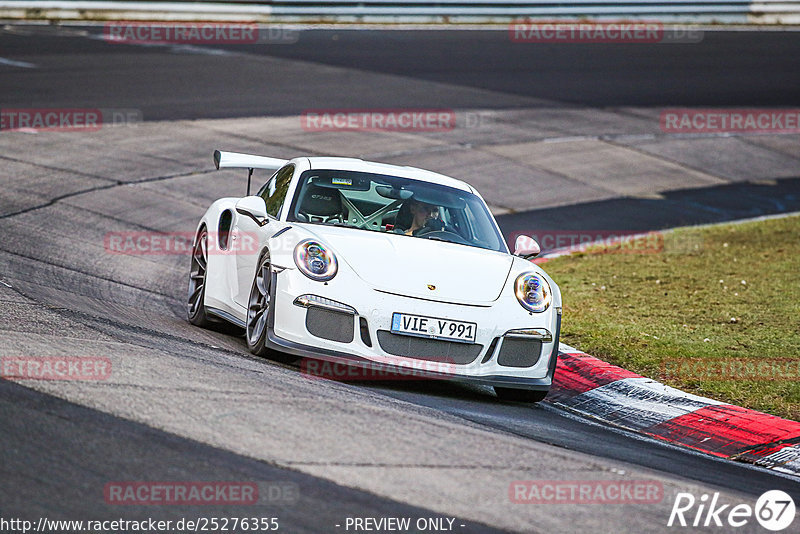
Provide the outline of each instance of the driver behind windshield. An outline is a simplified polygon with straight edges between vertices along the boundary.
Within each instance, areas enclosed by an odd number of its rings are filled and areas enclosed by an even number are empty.
[[[439,207],[419,201],[412,197],[405,202],[398,214],[396,228],[403,231],[406,235],[418,235],[422,230],[429,231],[441,230],[444,226],[443,222],[438,219]]]

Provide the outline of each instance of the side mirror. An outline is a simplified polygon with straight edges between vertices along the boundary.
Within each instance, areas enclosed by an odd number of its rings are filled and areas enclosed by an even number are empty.
[[[235,208],[238,213],[249,217],[260,226],[266,225],[269,221],[267,214],[265,201],[260,196],[246,196],[237,201]]]
[[[540,246],[534,238],[523,235],[519,235],[516,240],[515,245],[514,254],[525,259],[531,259],[537,256],[541,251]]]

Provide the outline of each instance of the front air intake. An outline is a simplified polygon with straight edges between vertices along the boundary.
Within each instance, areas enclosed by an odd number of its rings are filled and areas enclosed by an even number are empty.
[[[384,330],[379,330],[377,334],[379,346],[386,352],[392,355],[416,359],[462,365],[471,363],[477,358],[483,349],[483,345],[478,344],[455,342],[412,336],[400,335]]]
[[[537,339],[510,337],[505,337],[502,341],[497,359],[498,365],[509,367],[532,367],[537,363],[541,355],[542,349],[542,341]]]
[[[364,344],[368,347],[372,347],[372,343],[370,335],[367,321],[364,317],[360,317],[359,319],[360,333],[361,339]]]
[[[495,337],[490,344],[481,362],[482,364],[486,363],[491,359],[494,354],[497,344],[500,338],[499,337]]]
[[[307,311],[305,324],[308,332],[317,337],[333,341],[344,343],[349,343],[353,341],[354,337],[354,319],[353,315],[348,314],[316,307],[309,307]]]

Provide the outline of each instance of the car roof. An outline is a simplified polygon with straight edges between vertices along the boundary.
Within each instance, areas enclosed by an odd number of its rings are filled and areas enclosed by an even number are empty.
[[[333,157],[308,157],[311,169],[327,169],[344,170],[394,176],[439,184],[474,193],[477,192],[468,184],[460,180],[441,174],[409,166],[401,166],[362,160],[355,158]]]

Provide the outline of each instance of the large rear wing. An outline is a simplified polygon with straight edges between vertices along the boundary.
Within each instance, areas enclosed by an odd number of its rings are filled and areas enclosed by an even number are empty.
[[[247,195],[250,196],[250,184],[253,170],[257,168],[259,169],[276,170],[285,165],[287,161],[275,158],[232,152],[224,152],[219,150],[215,150],[213,155],[215,166],[217,170],[224,168],[244,168],[249,170],[248,176]]]

